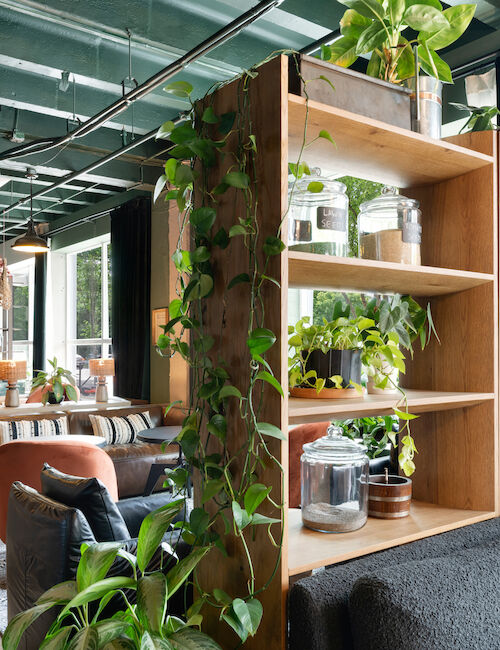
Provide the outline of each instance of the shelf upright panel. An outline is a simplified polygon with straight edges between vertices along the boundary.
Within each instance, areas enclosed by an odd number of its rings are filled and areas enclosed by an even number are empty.
[[[431,297],[429,301],[440,342],[432,338],[424,352],[417,349],[403,379],[403,384],[413,389],[485,392],[494,393],[494,400],[449,412],[426,414],[411,423],[418,449],[417,470],[414,476],[414,498],[451,508],[498,511],[498,236],[497,163],[493,162],[486,166],[438,183],[406,188],[404,193],[420,201],[423,218],[422,261],[426,265],[492,274],[493,282],[451,295]],[[453,137],[453,144],[464,144],[497,161],[497,134],[490,131]],[[428,302],[422,297],[421,304]]]
[[[235,151],[238,139],[254,135],[258,153],[255,177],[251,179],[251,190],[258,195],[259,244],[257,254],[262,264],[263,259],[262,246],[267,236],[275,236],[286,212],[288,175],[287,124],[288,59],[280,56],[258,68],[256,77],[249,82],[246,94],[250,109],[252,133],[241,132],[236,118],[229,146]],[[229,280],[242,273],[248,273],[249,253],[243,236],[235,236],[225,250],[214,248],[214,293],[206,302],[205,319],[209,333],[216,341],[209,355],[215,360],[219,355],[227,361],[232,384],[245,393],[250,370],[250,355],[246,344],[249,320],[250,285],[243,283],[227,291]],[[264,648],[280,650],[286,646],[286,595],[288,584],[287,549],[287,507],[284,507],[285,525],[273,524],[273,535],[278,541],[283,535],[283,553],[271,545],[266,526],[256,526],[252,533],[246,530],[246,537],[254,563],[256,584],[261,587],[270,580],[270,585],[257,596],[263,606],[263,618],[256,636],[248,639],[244,647],[256,650]],[[283,386],[287,387],[287,301],[288,271],[286,255],[277,255],[270,258],[265,273],[280,284],[265,281],[262,294],[265,308],[264,326],[276,333],[277,341],[266,355],[275,376]],[[248,566],[243,545],[235,540],[227,549],[229,557],[223,557],[216,548],[200,565],[199,576],[201,586],[208,592],[220,587],[231,595],[247,593]],[[277,464],[269,460],[265,469],[257,468],[258,481],[272,488],[270,496],[278,504],[288,495],[287,478],[288,442],[268,437],[266,443],[277,460],[285,469],[284,483]],[[258,420],[272,424],[287,433],[287,397],[283,399],[273,387],[264,382],[264,395]],[[239,219],[247,216],[241,193],[230,189],[220,196],[213,232],[223,227],[228,231]],[[209,101],[217,115],[238,111],[245,101],[242,83],[238,80],[216,89]],[[227,445],[229,454],[237,457],[239,450],[248,438],[248,433],[240,417],[237,399],[229,398],[227,410]],[[218,612],[205,608],[205,628],[224,648],[235,647],[239,641],[236,634],[218,619]],[[209,182],[215,187],[235,161],[227,154],[210,172]],[[237,458],[231,466],[231,473],[238,478],[242,471],[242,464]],[[259,508],[260,513],[276,517],[276,511],[265,502]],[[284,238],[288,227],[285,219],[281,233]],[[200,502],[199,490],[195,490],[195,504]]]

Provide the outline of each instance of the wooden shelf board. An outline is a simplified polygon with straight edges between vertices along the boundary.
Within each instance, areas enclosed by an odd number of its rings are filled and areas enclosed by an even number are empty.
[[[362,417],[366,415],[385,415],[393,413],[393,408],[399,400],[399,395],[375,395],[367,394],[356,399],[319,399],[289,398],[288,403],[289,424],[298,424],[306,422],[321,422],[333,418]],[[494,393],[445,392],[405,389],[408,400],[409,412],[416,413],[438,411],[460,408],[494,399]]]
[[[371,291],[383,293],[396,293],[427,297],[454,293],[476,287],[494,281],[494,275],[490,274],[423,266],[417,266],[384,262],[355,258],[348,258],[314,254],[288,250],[289,287],[330,290],[337,289],[356,291]]]
[[[305,158],[309,163],[319,167],[325,172],[341,175],[353,175],[401,187],[417,186],[436,183],[453,178],[493,163],[494,157],[441,140],[434,140],[416,133],[315,101],[310,100],[306,141],[311,142],[317,137],[320,130],[326,128],[337,144],[336,148],[322,137],[306,149]],[[298,157],[302,143],[306,111],[306,100],[290,93],[288,97],[289,123],[289,161],[295,161]]]
[[[326,566],[414,541],[426,537],[495,517],[495,512],[451,509],[427,503],[412,501],[410,515],[400,520],[384,520],[369,517],[365,526],[355,532],[336,534],[330,534],[313,531],[302,526],[300,509],[288,509],[288,570],[290,576],[301,574],[320,567]]]

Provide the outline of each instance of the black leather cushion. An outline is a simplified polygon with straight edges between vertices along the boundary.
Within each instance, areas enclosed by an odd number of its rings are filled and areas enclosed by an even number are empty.
[[[7,532],[7,594],[9,620],[21,612],[33,606],[38,598],[53,585],[75,577],[82,543],[95,543],[95,539],[85,518],[81,512],[41,495],[35,490],[16,481],[11,487],[8,505]],[[57,614],[57,608],[44,614],[31,625],[24,634],[18,647],[19,650],[31,650],[39,648],[47,630]]]
[[[143,497],[132,497],[118,501],[116,505],[124,519],[131,537],[137,537],[139,533],[140,527],[144,519],[149,513],[170,503],[173,499],[171,492],[162,492]],[[185,517],[184,507],[177,516],[173,519],[173,523],[183,520]]]
[[[129,531],[121,514],[103,483],[97,478],[86,478],[65,474],[45,464],[41,474],[41,480],[42,494],[68,506],[79,509],[85,516],[98,542],[121,541],[130,538]]]
[[[498,587],[500,576],[500,543],[496,541],[488,545],[456,553],[443,558],[433,558],[382,569],[358,579],[349,598],[349,608],[355,650],[441,650],[445,648],[468,650],[475,648],[500,648],[500,591]]]

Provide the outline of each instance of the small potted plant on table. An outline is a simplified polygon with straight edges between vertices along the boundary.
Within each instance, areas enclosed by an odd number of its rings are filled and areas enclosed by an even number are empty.
[[[28,399],[29,402],[40,401],[44,404],[59,404],[65,399],[73,401],[78,401],[78,392],[74,378],[70,371],[58,366],[57,360],[54,356],[53,360],[48,360],[53,369],[50,374],[44,371],[37,371],[38,374],[32,383],[32,390]]]

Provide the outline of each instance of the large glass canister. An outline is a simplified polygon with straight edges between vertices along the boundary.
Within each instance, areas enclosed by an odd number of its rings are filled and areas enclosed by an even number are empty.
[[[290,191],[293,191],[290,202],[289,221],[289,249],[298,251],[337,256],[347,256],[348,250],[348,207],[349,203],[346,191],[346,187],[343,183],[322,177],[319,168],[313,168],[310,174],[296,181],[295,185],[290,184]]]
[[[343,436],[342,428],[332,425],[328,427],[326,436],[303,446],[303,453],[301,457],[301,507],[303,526],[323,532],[348,532],[360,528],[366,523],[368,508],[368,495],[369,461],[365,447]]]
[[[380,197],[361,204],[358,219],[359,243],[359,253],[362,258],[382,261],[417,265],[421,265],[421,214],[418,201],[399,195],[396,188],[385,186]]]

